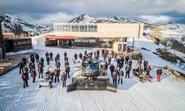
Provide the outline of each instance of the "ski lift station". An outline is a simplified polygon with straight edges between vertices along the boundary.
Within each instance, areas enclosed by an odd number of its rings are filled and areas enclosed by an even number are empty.
[[[127,38],[133,38],[133,43],[135,39],[139,39],[143,34],[143,23],[54,23],[54,32],[50,35],[45,36],[46,44],[46,46],[68,46],[66,47],[73,46],[91,46],[97,46],[100,40],[120,40],[118,41],[114,41],[114,44],[113,42],[112,47],[115,52],[126,53],[128,45],[127,44]]]

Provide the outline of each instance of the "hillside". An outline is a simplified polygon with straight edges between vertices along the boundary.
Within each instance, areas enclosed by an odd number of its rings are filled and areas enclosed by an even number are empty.
[[[109,17],[94,17],[86,14],[82,14],[82,15],[76,17],[69,21],[69,23],[106,23],[104,22],[109,23],[136,23],[137,21],[127,18],[121,17],[115,17],[117,16]]]
[[[22,34],[30,35],[31,36],[41,34],[52,30],[52,26],[50,25],[36,25],[29,23],[22,19],[16,16],[13,16],[9,14],[4,14],[6,15],[2,15],[3,19],[2,25],[3,29],[3,32],[13,32],[16,36],[20,36]]]

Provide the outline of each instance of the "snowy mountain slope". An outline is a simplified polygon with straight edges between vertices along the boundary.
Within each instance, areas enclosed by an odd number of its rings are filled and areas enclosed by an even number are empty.
[[[2,21],[3,28],[3,32],[12,32],[16,34],[24,33],[26,32],[30,34],[31,35],[39,34],[44,33],[52,30],[51,29],[52,26],[48,25],[43,26],[39,25],[35,25],[27,22],[20,18],[19,17],[8,14],[6,14],[1,16],[3,16],[3,23]]]
[[[162,37],[175,39],[181,43],[185,43],[185,40],[182,39],[185,38],[185,25],[183,24],[179,24],[171,23],[169,24],[161,25],[160,28],[161,26],[164,30],[161,31],[161,35]]]
[[[159,67],[165,67],[167,65],[174,69],[175,70],[176,70],[183,73],[184,74],[185,74],[185,70],[180,69],[179,67],[174,64],[172,64],[172,63],[165,60],[164,60],[158,56],[153,53],[154,52],[156,52],[156,49],[161,48],[161,49],[165,48],[165,46],[160,44],[158,45],[156,45],[153,41],[149,40],[148,39],[143,37],[144,38],[140,38],[137,42],[136,40],[136,46],[138,50],[138,51],[142,53],[145,60],[149,60],[151,65]],[[183,54],[177,51],[177,56],[181,57],[182,55]],[[142,48],[146,48],[147,49],[151,51],[142,50]],[[132,39],[128,39],[130,43],[131,41],[132,43]],[[184,63],[184,67],[185,69],[185,65]]]
[[[137,21],[129,19],[130,18],[116,17],[117,16],[109,17],[95,17],[85,14],[83,14],[79,16],[74,18],[68,22],[71,23],[105,23],[103,22],[110,23],[136,23]]]

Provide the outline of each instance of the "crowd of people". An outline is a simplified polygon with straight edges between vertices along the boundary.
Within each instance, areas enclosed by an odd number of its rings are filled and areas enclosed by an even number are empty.
[[[55,58],[53,58],[53,53],[51,52],[46,52],[45,55],[45,59],[37,54],[31,54],[29,59],[28,60],[24,57],[20,60],[19,67],[19,73],[22,74],[23,85],[23,89],[24,88],[28,87],[28,81],[30,76],[28,75],[31,75],[32,81],[34,83],[36,79],[37,76],[39,78],[37,79],[43,78],[47,78],[51,83],[54,82],[58,82],[62,81],[62,86],[65,87],[66,85],[66,80],[71,78],[70,75],[70,69],[69,60],[67,54],[67,52],[64,52],[64,70],[62,73],[61,68],[61,63],[62,61],[59,53],[56,54]],[[104,59],[102,60],[105,64],[101,64],[99,69],[100,73],[101,76],[105,76],[109,73],[107,69],[110,69],[110,76],[112,79],[113,85],[116,86],[119,84],[123,84],[123,80],[129,78],[130,78],[130,74],[132,73],[133,67],[133,61],[131,56],[118,55],[118,54],[113,51],[109,52],[108,50],[104,49],[103,50],[99,50],[95,51],[93,56],[93,52],[89,53],[88,54],[86,50],[84,53],[74,54],[74,60],[81,59],[83,63],[83,61],[85,61],[87,55],[90,54],[90,57],[95,59],[99,59],[100,61],[100,57]],[[139,76],[144,75],[146,78],[151,79],[152,77],[150,74],[151,69],[152,70],[150,65],[149,65],[148,61],[143,61],[143,60],[142,56],[140,56],[136,63],[136,67],[135,71],[137,72],[137,76]],[[161,80],[162,69],[159,67],[156,73],[157,75],[157,81]],[[55,63],[55,66],[52,66],[50,62],[52,61],[56,62]],[[47,68],[46,72],[44,71],[45,67]],[[46,65],[44,64],[46,59]],[[35,65],[37,65],[37,71]]]
[[[34,83],[36,79],[37,76],[39,78],[37,79],[43,78],[52,82],[60,82],[61,79],[62,81],[62,83],[65,88],[66,84],[67,77],[70,78],[70,68],[68,60],[67,54],[65,51],[64,56],[64,63],[65,69],[62,73],[61,70],[61,64],[60,55],[58,54],[56,55],[55,60],[55,67],[50,64],[51,61],[53,61],[53,54],[51,51],[50,53],[46,52],[45,55],[45,59],[42,57],[40,57],[37,53],[35,54],[31,54],[29,58],[30,59],[28,59],[24,57],[21,59],[18,65],[19,67],[19,72],[22,76],[23,84],[23,88],[29,87],[28,82],[30,75],[32,79],[32,83]],[[46,66],[44,63],[44,62],[46,59]],[[46,73],[44,70],[45,66],[46,68]],[[37,65],[37,71],[35,65]]]

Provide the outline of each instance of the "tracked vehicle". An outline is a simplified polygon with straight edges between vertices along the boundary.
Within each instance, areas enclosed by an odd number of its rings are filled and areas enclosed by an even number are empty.
[[[99,70],[100,64],[98,60],[95,60],[91,58],[88,58],[81,63],[81,67],[76,70],[73,75],[72,79],[72,83],[68,84],[67,87],[67,92],[73,91],[76,90],[107,90],[115,92],[117,91],[117,88],[110,83],[109,82],[109,77],[106,75],[101,75]]]

